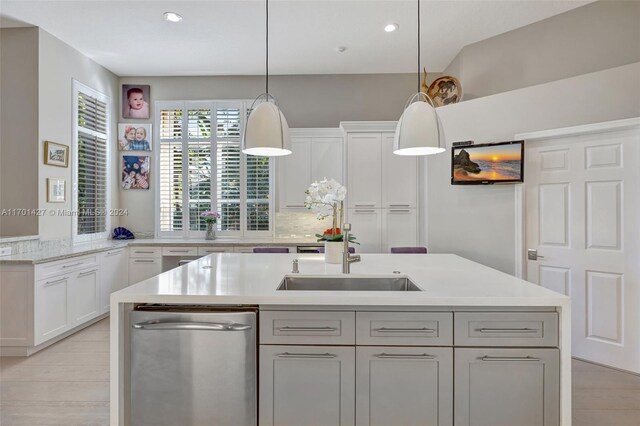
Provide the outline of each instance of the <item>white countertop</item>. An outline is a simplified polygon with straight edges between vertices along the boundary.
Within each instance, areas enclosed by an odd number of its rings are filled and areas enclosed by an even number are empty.
[[[115,249],[116,248],[127,247],[127,240],[102,240],[98,242],[91,242],[62,247],[58,247],[50,250],[42,250],[23,253],[0,257],[0,264],[35,264],[48,262],[89,254]]]
[[[279,245],[281,246],[310,245],[318,246],[324,243],[317,242],[317,238],[291,237],[246,238],[231,238],[219,237],[214,240],[198,239],[185,239],[165,238],[141,239],[127,240],[130,246],[173,246],[177,245],[186,246],[226,246],[230,247],[241,246],[256,246]]]
[[[419,292],[330,291],[276,291],[277,287],[285,275],[290,274],[293,259],[299,259],[299,276],[310,275],[341,275],[341,264],[326,264],[322,255],[292,254],[244,254],[222,253],[207,256],[112,294],[112,303],[145,303],[304,305],[448,306],[568,306],[570,298],[539,286],[452,254],[420,254],[416,255],[362,254],[362,261],[351,265],[352,275],[392,276],[396,270],[407,276],[425,291]]]

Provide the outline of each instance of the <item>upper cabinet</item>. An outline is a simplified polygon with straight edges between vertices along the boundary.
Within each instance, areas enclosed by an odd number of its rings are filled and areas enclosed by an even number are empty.
[[[305,192],[312,182],[326,178],[332,178],[343,184],[343,139],[342,132],[338,129],[291,129],[292,154],[278,159],[278,173],[279,183],[278,188],[279,206],[281,210],[301,209],[305,207],[304,202],[306,197]]]

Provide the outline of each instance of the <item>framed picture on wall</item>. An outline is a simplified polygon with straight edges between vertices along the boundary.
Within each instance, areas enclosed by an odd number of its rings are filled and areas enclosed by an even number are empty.
[[[69,146],[49,141],[45,141],[44,148],[44,164],[51,165],[61,167],[68,167]]]
[[[65,202],[66,198],[66,182],[64,179],[56,178],[47,178],[47,202],[52,203],[60,203]]]
[[[131,190],[136,189],[149,190],[150,156],[123,155],[122,158],[122,178],[121,185],[124,190]]]
[[[151,151],[152,139],[152,124],[142,123],[118,123],[118,149],[121,151]]]
[[[122,118],[145,119],[150,119],[150,114],[149,102],[150,96],[150,85],[134,85],[122,84]]]

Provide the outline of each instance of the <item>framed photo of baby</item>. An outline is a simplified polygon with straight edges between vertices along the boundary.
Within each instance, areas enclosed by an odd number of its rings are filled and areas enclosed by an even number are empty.
[[[118,147],[120,151],[151,151],[152,141],[151,137],[152,135],[152,125],[144,123],[118,123]]]
[[[140,189],[145,190],[149,189],[150,156],[134,156],[124,155],[122,158],[122,179],[121,183],[124,190]]]
[[[150,85],[134,85],[122,84],[122,118],[145,119],[150,119],[150,114],[149,102],[150,96]]]

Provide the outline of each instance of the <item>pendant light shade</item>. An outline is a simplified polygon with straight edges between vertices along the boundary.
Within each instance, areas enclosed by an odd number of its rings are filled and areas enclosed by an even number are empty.
[[[242,143],[242,152],[249,155],[266,156],[282,156],[292,154],[289,132],[289,128],[286,119],[276,104],[267,100],[251,110],[244,131]],[[262,97],[271,97],[267,94],[262,94],[258,99]]]
[[[269,12],[269,1],[265,0],[265,27],[266,31],[265,38],[265,92],[256,98],[251,106],[244,130],[242,141],[242,152],[249,155],[264,156],[284,156],[292,153],[288,124],[275,99],[269,92]]]
[[[446,150],[440,146],[440,136],[438,119],[436,113],[435,108],[424,100],[420,99],[412,103],[410,102],[416,98],[423,97],[431,101],[424,93],[420,92],[410,98],[409,103],[399,120],[395,131],[393,152],[397,155],[410,156],[415,156],[428,155],[440,153]]]
[[[436,154],[446,151],[441,145],[439,122],[433,101],[429,98],[427,94],[421,91],[420,74],[420,0],[417,0],[417,46],[418,92],[410,97],[400,118],[397,125],[394,138],[394,154],[406,156],[418,156]]]

